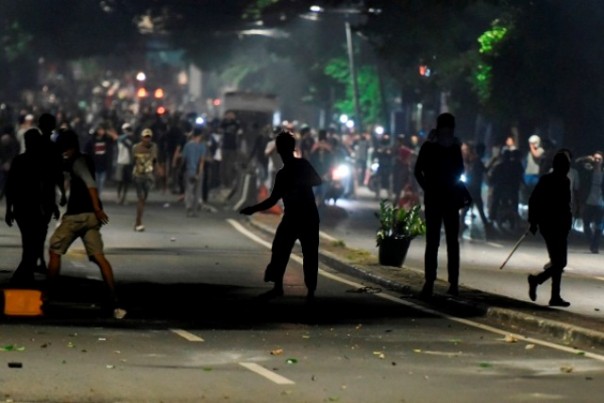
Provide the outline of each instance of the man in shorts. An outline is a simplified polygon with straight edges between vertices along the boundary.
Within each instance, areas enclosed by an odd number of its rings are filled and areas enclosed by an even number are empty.
[[[48,270],[48,281],[51,292],[61,268],[61,255],[65,254],[70,246],[77,238],[81,238],[85,247],[89,259],[99,266],[104,281],[109,291],[109,303],[115,318],[122,319],[127,312],[119,307],[118,299],[115,287],[113,272],[111,265],[104,255],[103,243],[100,231],[101,226],[108,223],[108,217],[104,211],[99,197],[94,175],[94,167],[93,160],[87,155],[80,153],[79,143],[77,134],[69,129],[60,132],[57,141],[58,147],[61,151],[65,162],[64,169],[70,176],[70,192],[66,211],[61,220],[60,224],[56,229],[50,239],[50,244]]]
[[[147,128],[140,133],[142,138],[140,142],[134,145],[132,151],[134,159],[133,180],[136,188],[138,201],[137,206],[135,226],[135,231],[140,232],[144,231],[145,227],[142,223],[142,218],[146,201],[150,190],[155,182],[154,174],[158,156],[158,147],[152,140],[152,130]]]

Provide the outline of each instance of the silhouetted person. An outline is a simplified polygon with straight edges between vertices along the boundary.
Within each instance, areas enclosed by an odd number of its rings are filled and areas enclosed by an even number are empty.
[[[16,221],[21,233],[22,247],[22,254],[21,261],[10,280],[16,283],[28,283],[34,281],[34,273],[41,248],[43,250],[49,221],[53,215],[57,220],[59,213],[54,194],[46,191],[52,184],[46,183],[51,178],[46,174],[44,165],[39,165],[43,154],[49,151],[42,149],[43,141],[42,136],[38,129],[32,128],[24,133],[25,152],[15,157],[8,175],[6,194],[6,209],[5,222],[9,227]]]
[[[485,149],[484,144],[480,143],[476,145],[468,145],[468,153],[466,161],[466,186],[472,198],[472,204],[464,209],[461,214],[461,220],[462,228],[464,228],[465,221],[465,217],[469,211],[472,215],[472,207],[474,206],[478,212],[486,232],[489,233],[492,227],[484,211],[484,204],[482,196],[482,190],[486,168],[482,160]]]
[[[38,120],[38,127],[42,133],[42,147],[41,160],[44,167],[43,171],[46,176],[44,183],[45,200],[51,201],[54,208],[55,204],[57,188],[59,189],[59,205],[64,207],[67,202],[65,187],[65,181],[63,173],[63,161],[62,154],[53,138],[57,124],[57,120],[55,116],[49,113],[42,113]],[[45,253],[44,242],[42,242],[38,251],[38,263],[37,270],[46,273]],[[45,242],[48,231],[48,225],[50,221],[50,216],[48,216],[48,220],[44,229],[43,239]]]
[[[506,220],[510,222],[511,228],[515,228],[515,225],[519,219],[518,212],[518,207],[520,190],[524,179],[522,164],[518,156],[518,150],[511,151],[506,149],[502,153],[501,158],[501,162],[493,167],[490,177],[490,183],[493,189],[491,209],[490,212],[491,219],[497,222],[501,225]]]
[[[544,271],[536,275],[528,275],[529,291],[529,296],[532,301],[536,300],[537,287],[548,279],[552,279],[550,306],[569,307],[570,303],[562,299],[560,295],[561,279],[563,270],[567,263],[567,238],[570,231],[572,222],[570,181],[567,176],[570,168],[570,161],[567,154],[559,151],[553,158],[553,171],[541,177],[529,199],[529,215],[530,231],[534,234],[539,230],[544,238],[550,260],[544,267]]]
[[[603,229],[604,217],[604,165],[603,163],[604,155],[602,151],[596,151],[591,155],[577,159],[580,168],[579,193],[579,199],[583,224],[583,231],[592,253],[599,253],[599,247]]]
[[[444,222],[447,247],[449,294],[458,295],[459,259],[459,210],[462,206],[455,204],[456,186],[464,171],[460,141],[454,136],[455,120],[453,114],[443,113],[437,117],[437,126],[434,138],[425,142],[420,149],[414,172],[416,178],[424,193],[426,228],[425,271],[425,281],[421,296],[426,299],[432,295],[434,283],[437,277],[438,253],[440,241],[441,227]]]
[[[277,229],[272,247],[272,258],[265,271],[264,280],[268,282],[274,282],[274,288],[262,296],[268,298],[277,297],[283,295],[283,279],[288,261],[295,241],[299,240],[302,248],[304,279],[308,291],[307,298],[312,300],[317,285],[318,265],[319,230],[319,215],[312,188],[321,184],[321,178],[307,160],[294,157],[295,139],[290,132],[282,131],[276,138],[277,151],[283,160],[284,167],[278,171],[271,195],[263,201],[255,205],[243,208],[239,213],[248,215],[271,208],[282,198],[284,205],[284,214],[282,220]]]
[[[54,291],[53,286],[60,272],[61,266],[61,255],[65,254],[73,242],[78,238],[82,239],[88,258],[100,268],[103,279],[109,291],[109,306],[112,310],[115,318],[122,319],[127,312],[119,308],[112,267],[104,254],[104,247],[100,231],[101,226],[108,223],[108,217],[103,209],[96,185],[94,163],[92,157],[81,153],[77,134],[71,130],[60,131],[57,141],[65,160],[65,170],[70,176],[70,192],[66,211],[61,220],[60,224],[55,230],[50,240],[48,271],[49,291]]]

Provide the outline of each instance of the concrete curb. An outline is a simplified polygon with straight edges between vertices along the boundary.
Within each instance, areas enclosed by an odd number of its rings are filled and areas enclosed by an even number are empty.
[[[471,309],[483,316],[497,320],[518,329],[515,333],[520,333],[525,330],[547,334],[563,345],[573,345],[594,348],[604,348],[604,333],[578,325],[548,318],[541,317],[534,314],[512,309],[493,306],[483,302],[460,298],[446,298],[447,304]],[[402,281],[393,280],[371,270],[351,263],[328,251],[320,250],[319,255],[320,262],[333,269],[380,285],[391,290],[415,296],[421,292],[421,286],[407,284]],[[252,217],[248,221],[253,227],[269,235],[274,235],[276,229]],[[487,296],[491,295],[478,290],[461,287],[461,294],[467,294],[477,292]],[[435,286],[435,294],[440,294],[440,287],[443,295],[446,288],[446,283]],[[568,317],[577,316],[568,312]],[[334,240],[323,238],[329,242]],[[438,301],[436,295],[435,299],[436,305]],[[492,298],[502,298],[497,295]],[[439,311],[442,306],[436,306]]]

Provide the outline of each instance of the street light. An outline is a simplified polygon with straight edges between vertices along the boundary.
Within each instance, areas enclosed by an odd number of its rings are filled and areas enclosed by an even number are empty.
[[[356,75],[352,37],[350,22],[347,20],[345,24],[347,43],[347,47],[349,63],[349,67],[353,88],[353,94],[355,110],[355,117],[358,123],[357,127],[362,128],[362,118],[360,106],[359,95],[358,83]]]

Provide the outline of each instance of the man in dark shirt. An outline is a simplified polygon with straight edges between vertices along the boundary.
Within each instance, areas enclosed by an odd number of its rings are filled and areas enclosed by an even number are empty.
[[[310,301],[314,296],[317,283],[318,265],[319,229],[319,216],[312,188],[321,184],[321,178],[307,160],[294,157],[295,139],[291,132],[283,131],[276,138],[277,151],[283,160],[284,166],[277,174],[274,187],[270,196],[263,201],[255,205],[243,208],[239,213],[248,215],[271,208],[282,198],[284,205],[284,214],[282,220],[277,229],[273,243],[271,260],[266,269],[264,278],[265,282],[274,282],[274,288],[263,295],[267,298],[283,296],[283,279],[287,264],[295,241],[299,239],[302,247],[304,279],[308,291],[307,297]]]
[[[50,240],[48,271],[49,287],[53,284],[59,274],[61,266],[61,258],[76,239],[81,238],[90,260],[99,266],[104,281],[109,291],[109,303],[115,318],[120,319],[125,316],[126,311],[119,308],[112,267],[104,254],[104,247],[100,232],[101,225],[108,223],[108,217],[104,211],[97,189],[94,174],[95,170],[93,161],[91,157],[80,153],[77,133],[69,130],[60,131],[57,141],[66,162],[65,169],[70,175],[70,192],[66,211],[59,226],[55,230]]]
[[[26,284],[33,281],[37,262],[41,255],[46,237],[48,224],[53,214],[56,220],[59,214],[55,199],[54,186],[51,176],[46,175],[47,171],[46,166],[40,166],[40,162],[44,159],[44,153],[49,153],[48,149],[43,148],[44,142],[41,134],[35,127],[25,132],[24,136],[25,146],[25,152],[15,157],[7,178],[5,223],[10,227],[16,221],[21,233],[22,247],[22,255],[20,264],[12,276],[11,281],[18,284]],[[52,188],[53,192],[47,190]]]
[[[567,176],[570,168],[570,161],[568,155],[563,152],[557,152],[553,160],[553,172],[542,176],[539,180],[529,199],[529,215],[530,231],[535,235],[538,229],[544,238],[550,260],[544,267],[544,271],[536,275],[528,275],[530,300],[535,301],[537,297],[536,291],[538,286],[551,277],[552,282],[550,306],[569,307],[570,303],[562,299],[560,295],[561,278],[563,270],[567,263],[567,238],[572,225],[570,182]]]
[[[434,139],[426,141],[420,149],[414,172],[416,178],[424,193],[426,229],[425,268],[425,282],[421,295],[424,299],[432,296],[433,286],[437,276],[438,252],[440,241],[441,227],[444,223],[446,238],[449,288],[448,293],[454,296],[458,294],[459,263],[459,209],[464,206],[456,205],[456,187],[464,171],[460,141],[454,136],[455,122],[454,116],[448,113],[443,113],[437,117],[437,126]]]

